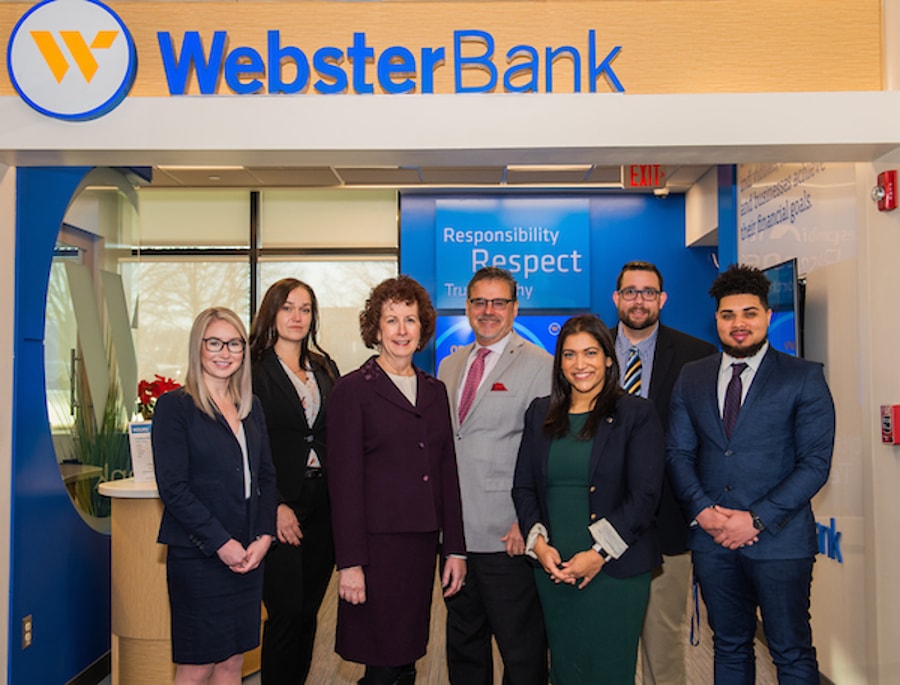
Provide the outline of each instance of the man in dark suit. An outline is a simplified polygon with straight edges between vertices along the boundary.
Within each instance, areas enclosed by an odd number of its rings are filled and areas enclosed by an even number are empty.
[[[779,683],[819,683],[818,668],[809,625],[810,588],[817,543],[811,500],[827,480],[832,457],[835,423],[833,402],[820,365],[778,353],[766,342],[771,313],[767,302],[769,280],[756,268],[733,265],[716,279],[709,292],[717,300],[716,322],[723,353],[685,366],[673,392],[668,439],[668,468],[677,496],[694,522],[689,539],[694,565],[714,635],[716,685],[753,685],[756,676],[753,644],[758,606]]]
[[[619,323],[612,330],[622,384],[630,393],[652,400],[665,429],[668,423],[669,405],[673,387],[684,364],[715,353],[716,349],[712,344],[663,325],[658,320],[667,299],[662,274],[653,263],[634,260],[623,265],[612,298],[617,307]],[[662,497],[657,515],[664,564],[654,574],[641,640],[642,682],[646,685],[682,685],[686,684],[685,655],[687,608],[691,575],[691,564],[687,546],[688,521],[678,503],[668,478],[664,480]]]

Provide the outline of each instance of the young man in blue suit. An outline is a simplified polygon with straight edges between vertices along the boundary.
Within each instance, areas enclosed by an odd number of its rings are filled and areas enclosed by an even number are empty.
[[[689,541],[694,565],[714,635],[716,685],[753,685],[755,678],[753,644],[758,606],[780,684],[819,684],[818,668],[809,620],[811,576],[818,543],[810,500],[827,481],[832,457],[835,423],[833,402],[820,365],[785,355],[771,348],[766,338],[771,315],[768,303],[769,280],[756,268],[733,265],[715,280],[709,292],[717,301],[716,322],[723,353],[684,366],[671,400],[667,455],[669,475],[685,511],[694,522]]]

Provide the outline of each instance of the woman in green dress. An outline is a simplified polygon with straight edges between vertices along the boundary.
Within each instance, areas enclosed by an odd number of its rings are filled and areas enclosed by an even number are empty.
[[[633,685],[638,644],[647,602],[652,569],[662,563],[654,520],[664,476],[665,446],[662,428],[651,401],[628,395],[618,386],[619,373],[612,336],[601,320],[592,314],[570,318],[559,333],[554,360],[552,395],[536,399],[527,411],[512,493],[522,531],[527,531],[526,552],[540,563],[535,573],[548,636],[552,685]]]

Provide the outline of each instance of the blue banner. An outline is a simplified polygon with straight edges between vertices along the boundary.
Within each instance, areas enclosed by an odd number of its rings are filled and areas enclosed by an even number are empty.
[[[465,306],[466,288],[471,276],[483,266],[495,266],[509,270],[518,282],[518,300],[522,309],[565,309],[590,307],[590,234],[589,201],[585,198],[511,198],[439,199],[436,203],[436,306],[440,309],[459,309]]]

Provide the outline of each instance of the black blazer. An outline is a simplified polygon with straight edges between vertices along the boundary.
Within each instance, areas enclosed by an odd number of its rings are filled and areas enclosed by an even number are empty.
[[[309,426],[300,399],[292,382],[279,362],[273,348],[269,348],[263,354],[260,360],[253,363],[253,390],[264,408],[274,466],[276,471],[280,502],[297,502],[305,482],[306,465],[310,450],[314,448],[324,468],[326,464],[326,415],[329,395],[339,374],[336,366],[332,360],[311,352],[310,359],[312,370],[321,394],[321,407],[313,425]]]
[[[614,577],[623,578],[646,572],[661,564],[657,532],[654,524],[665,468],[665,444],[663,431],[653,405],[645,399],[626,395],[618,399],[615,412],[598,426],[592,443],[588,486],[590,507],[584,522],[585,528],[605,517],[628,546],[623,555],[604,564],[603,571]],[[513,495],[522,534],[527,536],[534,524],[540,522],[548,529],[551,545],[553,538],[547,507],[546,484],[548,458],[552,439],[543,431],[543,423],[550,404],[550,397],[534,399],[526,414],[525,426],[514,478]]]
[[[687,363],[717,353],[716,347],[710,343],[661,324],[658,331],[648,396],[655,406],[664,430],[668,429],[671,396],[676,381],[683,366]],[[672,487],[671,480],[667,474],[664,480],[662,495],[657,518],[662,554],[673,555],[687,552],[688,545],[689,520],[680,505]],[[617,337],[618,325],[610,329],[613,337]]]
[[[251,492],[249,503],[244,496],[243,459],[240,446],[225,419],[220,414],[213,419],[199,409],[184,389],[177,389],[160,397],[154,410],[152,440],[157,485],[164,507],[158,538],[159,543],[197,549],[206,556],[212,555],[232,537],[245,545],[260,535],[276,533],[275,521],[277,493],[264,416],[259,402],[255,397],[251,413],[243,420],[251,477]]]

